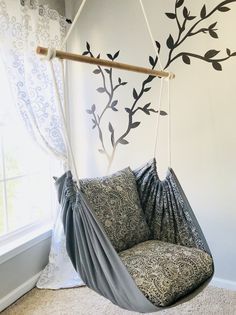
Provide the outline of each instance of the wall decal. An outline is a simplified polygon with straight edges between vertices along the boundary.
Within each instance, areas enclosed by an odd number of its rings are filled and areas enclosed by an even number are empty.
[[[132,102],[129,107],[119,108],[119,100],[117,94],[118,91],[122,92],[122,87],[129,83],[124,81],[120,77],[115,79],[113,68],[103,68],[97,66],[93,73],[101,76],[101,85],[97,88],[97,92],[105,95],[106,101],[103,107],[94,104],[86,111],[91,117],[92,125],[92,129],[97,130],[98,137],[100,142],[99,152],[104,155],[107,160],[109,170],[114,159],[117,149],[121,146],[128,145],[130,140],[127,140],[127,136],[131,134],[135,129],[141,125],[141,121],[137,121],[135,116],[138,111],[146,115],[156,114],[158,111],[151,107],[151,102],[142,105],[142,97],[151,90],[150,84],[156,78],[148,75],[139,88],[132,88]],[[168,19],[175,21],[177,28],[177,34],[176,38],[170,33],[165,43],[169,51],[164,68],[167,69],[172,63],[181,58],[182,62],[187,65],[191,65],[191,59],[197,59],[209,63],[216,71],[222,71],[222,62],[236,56],[236,52],[233,52],[227,47],[223,57],[217,57],[221,51],[214,49],[208,50],[203,56],[196,53],[184,51],[175,54],[176,48],[179,48],[189,38],[201,34],[207,35],[214,40],[218,40],[217,27],[217,22],[212,23],[207,27],[200,27],[201,22],[205,21],[215,13],[218,12],[225,13],[231,9],[226,5],[236,2],[236,0],[226,0],[221,2],[212,9],[210,11],[205,3],[197,16],[191,15],[190,11],[184,4],[185,0],[176,0],[173,10],[175,12],[169,12],[165,13]],[[109,110],[116,112],[120,110],[125,111],[127,116],[127,127],[120,135],[115,131],[112,122],[107,121],[105,130],[101,123],[106,119],[104,115]],[[90,45],[87,41],[86,50],[83,54],[100,59],[100,54],[96,56],[92,53]],[[149,56],[148,62],[154,70],[158,61],[157,57]],[[119,57],[120,51],[118,51],[113,55],[108,52],[107,57],[113,61]],[[157,41],[155,41],[159,54],[161,50],[161,44]],[[108,137],[109,137],[110,146],[106,145],[107,141],[103,140]],[[168,115],[165,111],[160,111],[162,116]]]
[[[119,102],[115,93],[128,83],[124,81],[119,77],[116,82],[114,81],[113,68],[108,68],[103,69],[99,65],[93,72],[93,74],[101,76],[101,86],[97,88],[97,93],[102,93],[106,96],[107,100],[102,109],[94,104],[86,111],[91,116],[92,124],[92,128],[97,129],[101,147],[97,150],[105,156],[108,162],[108,169],[110,168],[117,149],[119,145],[127,145],[129,142],[126,137],[136,128],[140,125],[141,122],[135,120],[135,116],[138,111],[142,111],[144,114],[149,115],[152,113],[157,113],[157,111],[151,107],[151,103],[150,102],[144,105],[138,106],[138,104],[144,94],[148,92],[152,88],[148,85],[156,77],[148,76],[142,83],[139,92],[133,87],[132,94],[133,101],[130,107],[121,108],[127,113],[128,121],[126,130],[121,135],[116,135],[115,131],[111,122],[108,122],[106,131],[101,128],[101,123],[104,118],[105,111],[111,110],[117,113]],[[91,50],[89,43],[85,44],[87,49],[83,54],[95,57]],[[150,56],[149,59],[152,69],[154,69],[157,63],[158,59]],[[104,136],[110,137],[111,149],[110,151],[105,145]],[[118,50],[114,55],[106,54],[109,59],[114,61],[120,55]],[[167,115],[167,112],[161,111],[161,116]],[[99,55],[95,58],[100,58],[100,53]]]
[[[164,68],[168,68],[170,64],[176,60],[176,59],[181,58],[184,63],[190,65],[191,63],[191,59],[194,58],[210,63],[215,70],[222,71],[222,62],[227,60],[232,57],[236,56],[236,52],[232,53],[230,49],[227,47],[225,56],[220,58],[215,57],[221,52],[219,50],[212,49],[208,51],[203,55],[198,54],[184,51],[174,55],[175,49],[179,47],[189,38],[195,36],[199,34],[206,34],[213,39],[218,39],[217,28],[217,21],[207,27],[200,27],[201,22],[206,20],[218,11],[223,13],[229,11],[230,9],[227,5],[231,3],[236,2],[236,0],[230,0],[222,1],[212,9],[208,10],[206,4],[204,4],[198,16],[191,15],[190,11],[184,4],[184,0],[176,0],[175,2],[174,13],[166,13],[166,16],[170,19],[175,20],[177,26],[178,32],[176,39],[170,34],[166,42],[166,44],[169,49],[168,59]],[[191,20],[195,22],[189,26],[188,25]]]

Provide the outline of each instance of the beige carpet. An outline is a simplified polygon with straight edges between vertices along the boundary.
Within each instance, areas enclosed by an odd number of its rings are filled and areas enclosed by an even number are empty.
[[[97,294],[87,288],[83,287],[83,288],[70,289],[55,291],[34,289],[20,299],[7,309],[0,314],[4,315],[58,315],[134,315],[139,313],[130,312],[119,308]],[[236,315],[236,292],[221,289],[208,286],[208,288],[206,289],[191,301],[171,309],[154,313],[160,315],[203,315]]]

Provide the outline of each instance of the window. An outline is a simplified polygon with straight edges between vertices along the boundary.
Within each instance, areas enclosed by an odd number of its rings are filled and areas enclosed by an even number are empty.
[[[4,70],[3,66],[0,62],[0,83],[1,89],[0,112],[0,240],[9,236],[14,232],[27,230],[27,228],[48,222],[52,220],[55,197],[52,175],[52,165],[56,165],[54,160],[52,164],[51,157],[37,145],[26,130],[14,105]]]

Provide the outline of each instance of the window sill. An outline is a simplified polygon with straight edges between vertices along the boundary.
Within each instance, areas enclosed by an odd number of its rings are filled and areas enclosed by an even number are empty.
[[[44,225],[39,227],[34,229],[34,230],[24,234],[16,239],[10,241],[5,243],[5,244],[0,246],[0,264],[2,264],[15,256],[16,256],[23,252],[42,241],[46,239],[51,237],[52,233],[52,224],[46,224]]]

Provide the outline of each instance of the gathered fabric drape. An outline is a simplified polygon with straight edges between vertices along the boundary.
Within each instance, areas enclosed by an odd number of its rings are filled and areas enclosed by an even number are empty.
[[[17,110],[21,118],[30,134],[41,147],[51,153],[66,165],[68,156],[64,139],[62,124],[61,118],[59,114],[49,63],[40,59],[35,52],[37,45],[48,47],[60,48],[64,37],[66,33],[66,23],[65,18],[59,15],[57,11],[50,9],[47,5],[42,5],[36,0],[0,0],[0,56],[4,63]],[[81,282],[70,261],[65,248],[65,238],[61,220],[61,215],[59,212],[53,233],[51,250],[48,264],[39,279],[38,286],[48,288],[56,288],[72,286],[80,284]],[[59,60],[53,60],[53,65],[55,72],[60,95],[62,102],[64,101],[62,68]]]
[[[157,260],[153,260],[145,269],[140,251],[138,253],[138,259],[131,260],[134,272],[132,277],[121,260],[122,252],[117,253],[90,203],[82,189],[78,189],[69,170],[56,181],[59,202],[63,210],[63,221],[66,237],[66,247],[74,266],[81,276],[87,286],[122,308],[132,311],[145,313],[163,310],[163,306],[158,306],[151,303],[150,295],[154,295],[153,287],[150,283],[149,299],[138,289],[138,282],[143,280],[138,278],[137,273],[148,273],[161,258],[158,248],[155,253]],[[198,294],[210,281],[214,272],[214,266],[208,245],[191,207],[177,178],[171,167],[165,179],[160,180],[156,171],[156,159],[133,171],[135,177],[140,198],[147,221],[152,233],[150,239],[158,239],[166,243],[185,246],[192,249],[201,250],[208,261],[209,273],[203,277],[201,281],[195,284],[183,294],[175,297],[176,304],[169,304],[173,306],[185,302]],[[156,294],[161,297],[161,292],[167,292],[173,290],[173,285],[171,286],[167,279],[164,280],[154,272],[150,275],[155,278]],[[191,279],[192,274],[187,274],[180,278],[174,278],[177,283],[177,291],[181,293],[181,287],[187,278]],[[197,268],[188,258],[186,261],[182,253],[180,266],[192,265],[191,272],[195,275]],[[196,264],[202,264],[201,260],[196,257]],[[168,262],[173,259],[169,255]],[[137,264],[138,260],[141,265]]]

